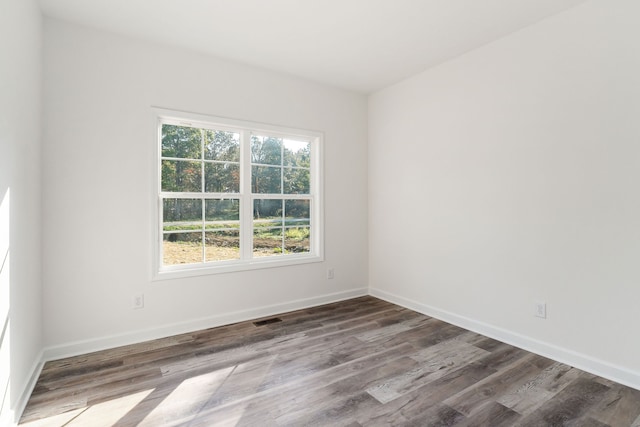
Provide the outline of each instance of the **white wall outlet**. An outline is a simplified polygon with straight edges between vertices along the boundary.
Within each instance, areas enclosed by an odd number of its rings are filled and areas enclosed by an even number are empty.
[[[327,279],[334,279],[334,269],[332,268],[328,268],[326,274]]]
[[[140,309],[144,308],[144,294],[141,293],[139,294],[134,295],[133,300],[133,304],[132,308],[135,309]]]
[[[535,312],[534,311],[535,316],[541,318],[546,319],[546,302],[541,301],[537,301],[534,306]]]

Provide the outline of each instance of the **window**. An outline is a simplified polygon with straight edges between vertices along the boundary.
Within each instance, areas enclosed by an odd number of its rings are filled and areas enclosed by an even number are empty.
[[[157,216],[156,231],[156,273],[158,278],[243,270],[318,261],[322,261],[322,201],[320,183],[320,133],[189,114],[158,110],[155,119],[158,153],[156,161]]]

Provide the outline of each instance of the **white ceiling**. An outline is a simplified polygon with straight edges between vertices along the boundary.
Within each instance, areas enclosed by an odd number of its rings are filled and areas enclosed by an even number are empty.
[[[282,72],[362,93],[373,92],[470,50],[476,48],[585,1],[581,0],[39,0],[46,15],[113,32],[195,50],[239,62]]]

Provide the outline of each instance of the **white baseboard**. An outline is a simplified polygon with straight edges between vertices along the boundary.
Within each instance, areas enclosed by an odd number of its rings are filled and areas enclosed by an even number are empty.
[[[370,295],[452,324],[551,359],[636,389],[640,391],[640,372],[633,371],[590,356],[535,339],[504,329],[443,310],[378,289],[369,288]]]
[[[25,385],[21,394],[13,410],[15,418],[14,421],[16,426],[21,417],[38,380],[44,365],[43,353],[42,350],[36,358],[31,369],[31,374],[28,381]]]
[[[43,362],[85,354],[93,352],[142,342],[224,325],[240,322],[320,305],[368,295],[368,288],[361,288],[298,300],[219,315],[166,325],[144,330],[86,340],[45,348],[43,352]]]

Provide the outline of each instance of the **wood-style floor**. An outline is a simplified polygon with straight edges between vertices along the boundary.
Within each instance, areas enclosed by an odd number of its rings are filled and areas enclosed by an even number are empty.
[[[258,326],[245,322],[46,363],[20,423],[26,426],[442,426],[640,426],[640,392],[568,366],[371,297],[361,298],[280,315],[281,321]]]

